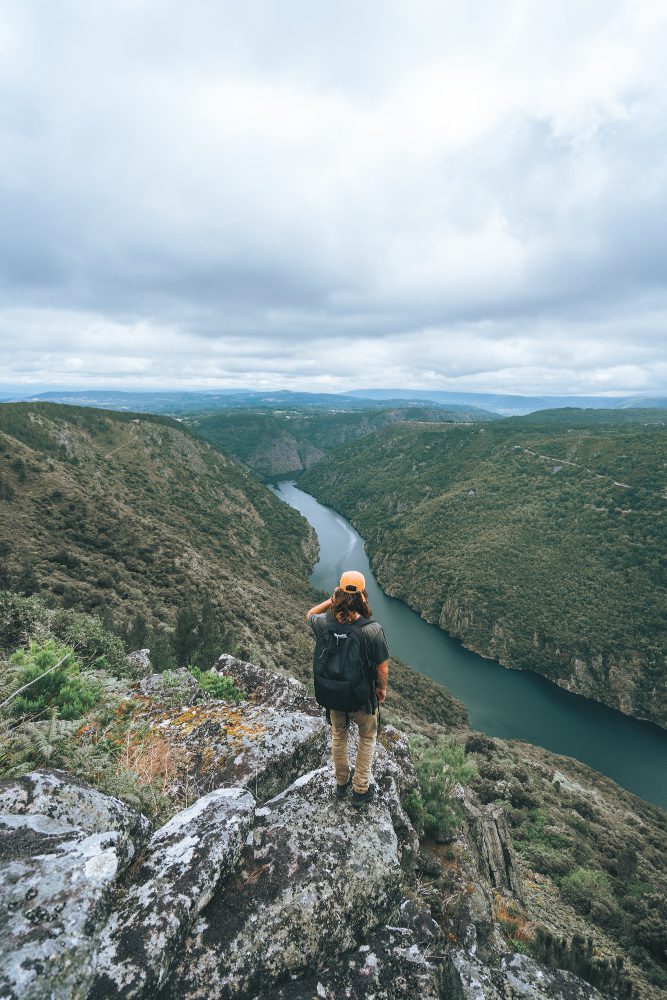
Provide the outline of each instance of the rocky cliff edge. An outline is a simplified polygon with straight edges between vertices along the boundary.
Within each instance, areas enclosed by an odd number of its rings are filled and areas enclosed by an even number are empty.
[[[197,799],[156,831],[138,811],[63,772],[43,770],[0,783],[0,999],[13,1000],[157,997],[161,1000],[232,998],[422,998],[591,1000],[601,994],[572,974],[543,966],[509,948],[495,915],[499,900],[520,902],[522,889],[503,812],[482,804],[470,790],[457,789],[464,818],[456,841],[443,853],[423,849],[402,804],[417,782],[404,734],[384,726],[374,764],[375,802],[358,811],[334,796],[325,720],[301,684],[225,655],[217,665],[244,693],[244,702],[184,705],[161,721],[190,752]],[[437,921],[425,901],[425,887],[444,864],[451,868],[451,898]]]

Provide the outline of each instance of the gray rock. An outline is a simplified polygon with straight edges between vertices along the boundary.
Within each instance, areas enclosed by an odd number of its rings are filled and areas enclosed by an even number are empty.
[[[122,845],[123,835],[117,831],[96,832],[90,835],[60,819],[34,813],[0,816],[0,996],[5,1000],[42,1000],[47,997],[82,998],[86,996],[94,973],[97,932],[108,911],[112,884],[118,873],[125,850]]]
[[[491,886],[500,890],[508,889],[520,903],[523,899],[521,882],[518,870],[514,862],[514,852],[506,814],[500,805],[482,805],[477,796],[471,789],[466,789],[460,797],[466,830],[465,835],[469,845],[476,855],[478,871]]]
[[[326,739],[325,722],[321,715],[313,715],[283,707],[276,707],[248,702],[231,703],[218,701],[191,706],[185,710],[166,715],[158,727],[168,734],[169,740],[185,750],[190,761],[190,773],[203,793],[222,786],[247,787],[260,803],[292,783],[298,775],[318,766],[322,758]]]
[[[439,925],[432,917],[430,911],[419,905],[414,900],[410,899],[403,902],[400,907],[401,923],[412,931],[417,942],[430,945],[441,937],[441,931]]]
[[[19,815],[43,815],[66,827],[79,829],[87,834],[118,831],[117,847],[122,864],[130,861],[139,847],[146,841],[150,832],[150,823],[146,817],[120,800],[99,791],[84,781],[61,770],[53,769],[49,771],[35,771],[21,777],[0,782],[0,813]]]
[[[252,701],[277,708],[293,709],[322,718],[324,713],[303,684],[294,678],[286,676],[238,659],[228,654],[222,654],[213,667],[219,673],[230,678],[238,688]]]
[[[164,997],[175,999],[268,996],[280,980],[324,970],[344,951],[352,949],[391,912],[400,899],[399,846],[387,801],[382,795],[361,811],[334,797],[332,775],[324,767],[301,777],[257,812],[253,836],[232,879],[215,896],[197,920]]]
[[[504,955],[499,967],[487,967],[463,950],[451,950],[446,956],[442,976],[444,995],[450,1000],[603,1000],[602,996],[594,987],[567,971],[550,969],[525,955],[516,953]]]
[[[139,682],[140,693],[162,704],[169,705],[187,705],[200,695],[203,699],[204,694],[199,687],[196,679],[185,667],[144,676]]]
[[[542,965],[526,955],[514,953],[503,957],[501,966],[503,977],[509,989],[509,996],[514,1000],[602,1000],[602,994],[595,988],[575,975],[565,970],[551,969]]]
[[[130,671],[132,677],[137,678],[143,677],[151,673],[152,669],[149,657],[150,649],[146,648],[129,653],[126,658]]]
[[[340,955],[336,962],[320,973],[293,980],[271,991],[271,1000],[310,1000],[315,997],[324,1000],[366,1000],[371,997],[375,1000],[405,1000],[416,997],[422,1000],[436,1000],[438,995],[435,978],[437,969],[415,942],[409,929],[402,927],[385,926],[367,936],[366,944]]]
[[[238,858],[253,820],[254,800],[248,792],[237,787],[214,791],[174,817],[152,836],[145,854],[123,883],[119,901],[103,934],[96,977],[90,998],[154,996],[167,977],[172,963],[192,922],[209,901],[218,882],[230,873]]]
[[[442,970],[443,995],[449,1000],[508,1000],[497,988],[493,980],[490,970],[465,951],[452,949],[447,954]]]

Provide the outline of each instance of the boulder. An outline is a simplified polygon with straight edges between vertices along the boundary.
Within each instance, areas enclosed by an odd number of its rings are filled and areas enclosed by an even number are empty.
[[[447,1000],[604,1000],[597,989],[575,975],[565,970],[552,969],[523,954],[515,953],[504,955],[499,967],[487,967],[478,962],[475,957],[462,950],[453,950],[447,953],[443,969],[442,980]]]
[[[422,1000],[437,1000],[439,993],[436,987],[437,966],[431,962],[417,943],[410,929],[400,926],[385,926],[368,935],[366,943],[341,955],[335,963],[320,973],[291,981],[274,989],[271,994],[272,1000],[310,1000],[315,997],[324,1000],[366,1000],[371,997],[375,1000],[404,1000],[409,997],[418,997]]]
[[[449,1000],[508,1000],[507,996],[500,992],[493,980],[491,970],[480,963],[464,949],[450,949],[447,953],[442,970],[443,995]]]
[[[88,834],[117,831],[119,835],[117,839],[119,854],[122,864],[130,861],[138,849],[146,840],[150,832],[150,823],[146,817],[117,798],[103,793],[81,779],[57,769],[35,771],[21,777],[0,782],[0,814],[27,815],[43,815],[68,828],[75,828]]]
[[[304,685],[298,680],[238,659],[228,654],[222,654],[216,662],[213,669],[232,680],[236,686],[240,690],[253,702],[280,708],[293,709],[323,718],[323,711]]]
[[[112,885],[126,854],[122,833],[114,830],[90,834],[59,819],[37,813],[5,814],[0,817],[0,994],[4,1000],[42,1000],[46,997],[85,998],[93,977],[98,930],[108,911]]]
[[[200,688],[196,679],[185,667],[160,673],[152,673],[141,678],[138,686],[140,693],[161,704],[172,705],[187,705],[196,700],[202,700],[206,697]]]
[[[299,778],[290,787],[258,809],[252,837],[232,878],[218,891],[193,926],[181,959],[163,996],[172,1000],[267,996],[291,976],[318,973],[336,961],[341,952],[356,948],[373,928],[385,921],[399,903],[401,879],[399,845],[387,800],[381,791],[375,801],[359,811],[334,796],[332,777],[328,768],[320,768]]]
[[[162,719],[154,724],[171,742],[182,749],[190,761],[189,773],[202,793],[223,786],[248,788],[259,802],[266,800],[288,785],[300,774],[320,765],[326,741],[326,727],[323,717],[288,708],[254,703],[249,701],[233,702],[214,701],[164,713]]]
[[[227,788],[211,792],[174,817],[153,835],[142,858],[123,882],[118,902],[103,933],[96,977],[90,998],[153,997],[168,975],[172,963],[192,922],[210,899],[217,884],[231,872],[238,858],[253,820],[255,802],[248,792],[239,788]]]
[[[511,1000],[603,1000],[602,995],[597,989],[572,973],[564,970],[548,968],[526,955],[515,953],[503,957],[501,966],[503,978]]]
[[[130,671],[130,675],[134,678],[141,678],[151,673],[152,668],[149,657],[150,649],[146,648],[131,652],[127,655],[126,660]]]

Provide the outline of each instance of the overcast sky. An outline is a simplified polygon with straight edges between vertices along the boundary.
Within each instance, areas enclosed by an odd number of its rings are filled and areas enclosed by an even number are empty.
[[[662,0],[499,0],[455,2],[191,0],[4,0],[0,6],[0,383],[129,388],[245,386],[337,390],[369,385],[531,393],[652,393],[667,388],[667,4]]]

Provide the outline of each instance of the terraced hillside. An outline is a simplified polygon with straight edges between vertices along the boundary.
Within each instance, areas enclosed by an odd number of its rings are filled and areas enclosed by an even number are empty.
[[[131,637],[132,646],[175,647],[177,659],[187,660],[197,647],[205,657],[209,650],[235,650],[264,664],[289,665],[299,661],[310,662],[310,644],[300,619],[313,598],[307,580],[317,544],[303,519],[279,501],[239,465],[170,419],[48,404],[25,403],[0,405],[0,588],[38,594],[60,606],[95,612],[108,624]]]
[[[611,414],[559,410],[475,426],[396,426],[337,450],[303,476],[299,485],[347,516],[366,539],[373,568],[381,585],[480,653],[496,657],[506,666],[535,670],[561,686],[665,726],[664,597],[661,559],[665,549],[664,506],[665,439],[664,411],[625,411],[620,422]]]

